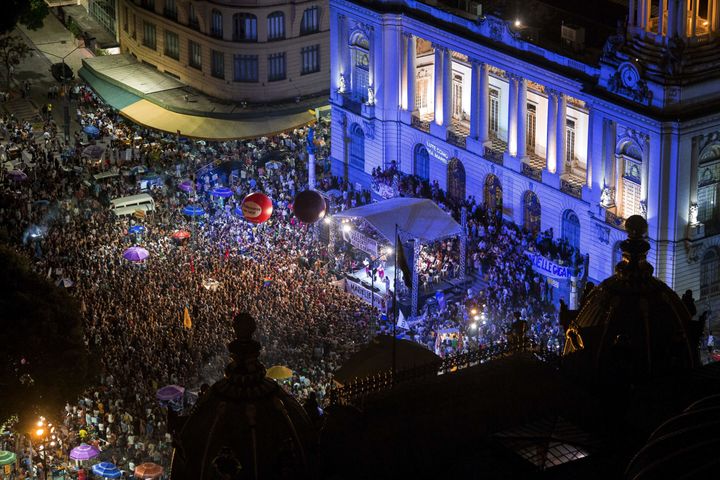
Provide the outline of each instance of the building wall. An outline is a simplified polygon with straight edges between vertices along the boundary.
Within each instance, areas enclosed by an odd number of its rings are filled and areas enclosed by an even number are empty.
[[[138,0],[119,0],[118,11],[118,27],[122,53],[128,52],[159,69],[172,75],[196,89],[216,98],[251,103],[271,103],[326,94],[329,81],[329,10],[326,1],[313,0],[291,3],[258,2],[251,5],[243,5],[239,2],[184,1],[176,0],[177,19],[170,18],[164,14],[164,0],[155,0],[153,10]],[[248,13],[257,16],[257,42],[233,41],[233,16],[237,13]],[[236,55],[258,55],[258,82],[234,81],[234,56]],[[268,41],[267,15],[278,11],[284,12],[285,28],[285,39]],[[268,81],[268,55],[285,52],[285,80]],[[302,74],[302,48],[319,45],[319,72]],[[304,10],[316,6],[320,8],[319,29],[317,33],[301,34],[300,28]],[[179,38],[179,60],[165,54],[165,30],[175,32]],[[211,74],[212,50],[224,53],[224,78],[217,78]],[[156,49],[143,46],[143,21],[156,25]],[[200,44],[202,55],[202,69],[189,66],[189,40]],[[213,10],[221,11],[223,20],[223,38],[217,38],[210,35]],[[196,12],[198,29],[191,28],[189,20],[190,4]]]

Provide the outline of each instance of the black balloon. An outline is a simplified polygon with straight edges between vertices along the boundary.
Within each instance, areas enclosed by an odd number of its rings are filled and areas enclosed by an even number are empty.
[[[324,197],[316,191],[312,190],[305,190],[296,195],[293,205],[294,213],[297,218],[304,223],[310,224],[315,222],[324,217],[326,212],[326,203]]]

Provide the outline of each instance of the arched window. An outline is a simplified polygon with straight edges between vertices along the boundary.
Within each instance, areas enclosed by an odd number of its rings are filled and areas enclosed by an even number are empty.
[[[523,216],[524,228],[530,232],[537,233],[541,230],[541,206],[537,195],[531,191],[526,191],[523,200]]]
[[[311,34],[319,31],[319,17],[320,9],[316,5],[305,10],[302,17],[301,23],[300,34],[303,35]]]
[[[427,149],[423,144],[419,144],[415,147],[414,156],[414,173],[419,177],[424,180],[429,180],[429,154]]]
[[[233,15],[233,41],[246,41],[253,42],[257,41],[257,19],[254,15],[246,13],[237,13]]]
[[[720,291],[720,256],[715,248],[709,248],[703,256],[701,263],[700,290],[700,297],[703,298],[717,295]]]
[[[466,176],[464,165],[458,158],[452,158],[448,164],[447,175],[447,185],[448,199],[453,201],[457,206],[465,200]]]
[[[698,215],[698,221],[705,225],[705,235],[714,235],[720,232],[720,143],[713,143],[704,148],[699,156],[697,193]]]
[[[489,212],[493,212],[498,210],[502,211],[503,205],[503,195],[501,183],[499,179],[496,175],[490,174],[485,179],[483,200]]]
[[[223,16],[221,12],[213,8],[211,16],[212,20],[211,28],[211,32],[210,32],[213,37],[219,38],[223,38]]]
[[[619,177],[619,190],[616,202],[620,204],[617,214],[624,218],[628,218],[633,215],[643,215],[641,204],[641,174],[643,153],[641,148],[635,143],[631,141],[627,141],[621,145],[618,151],[617,158],[616,167]]]
[[[349,165],[361,171],[364,171],[365,165],[365,152],[364,147],[365,137],[363,131],[359,125],[353,124],[350,131],[350,138]]]
[[[570,246],[579,250],[580,242],[580,222],[578,217],[574,211],[570,210],[566,210],[563,215],[562,222],[562,238],[567,241]]]
[[[270,14],[267,18],[268,38],[267,36],[268,41],[279,40],[285,38],[284,21],[284,13],[280,11],[277,11]]]
[[[363,103],[367,101],[368,97],[369,77],[369,66],[370,62],[369,55],[369,43],[366,37],[362,33],[357,33],[352,37],[351,46],[350,44],[352,62],[351,89],[353,98]]]

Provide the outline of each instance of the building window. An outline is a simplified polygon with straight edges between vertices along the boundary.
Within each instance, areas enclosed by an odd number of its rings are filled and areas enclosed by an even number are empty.
[[[428,70],[424,68],[418,71],[416,79],[416,90],[415,107],[421,115],[425,114],[428,108],[428,94],[430,86],[430,82],[431,76]]]
[[[136,27],[137,23],[136,16],[137,15],[133,14],[132,29],[132,39],[135,40],[136,40],[137,35],[136,34]]]
[[[531,191],[526,191],[523,200],[523,227],[529,232],[535,234],[539,232],[541,228],[541,208],[539,200],[536,194]]]
[[[155,0],[141,0],[140,5],[144,8],[148,10],[153,11],[155,10]]]
[[[710,248],[703,256],[701,263],[700,286],[700,298],[704,298],[716,295],[720,292],[720,257],[714,248]]]
[[[165,0],[165,4],[163,13],[165,17],[173,20],[177,20],[177,9],[176,0]]]
[[[369,43],[366,37],[361,34],[356,34],[353,39],[351,45],[352,66],[351,85],[351,89],[353,98],[363,103],[367,101],[369,82]]]
[[[307,47],[301,49],[302,61],[302,69],[301,74],[307,74],[314,73],[320,71],[319,56],[319,45],[316,45]]]
[[[565,150],[565,161],[568,166],[572,166],[575,160],[575,140],[576,136],[575,125],[575,121],[571,120],[566,120]]]
[[[129,31],[129,18],[128,7],[124,7],[123,24],[123,28],[126,33],[130,32]]]
[[[143,44],[144,46],[152,49],[156,49],[156,28],[154,24],[146,22],[143,22]]]
[[[234,55],[234,81],[239,82],[258,82],[258,55]]]
[[[285,38],[284,21],[284,16],[283,12],[278,11],[271,14],[267,17],[268,37],[268,41],[279,40]]]
[[[285,66],[285,52],[268,55],[268,81],[278,81],[286,79]]]
[[[199,21],[193,4],[191,3],[189,6],[189,10],[188,21],[189,27],[195,30],[200,30]]]
[[[489,88],[489,97],[488,101],[489,109],[489,130],[491,135],[495,137],[499,136],[500,91],[494,88]]]
[[[201,45],[191,40],[190,39],[188,43],[189,47],[189,66],[198,69],[202,70],[202,62]]]
[[[456,74],[453,79],[452,86],[452,115],[453,119],[460,120],[463,118],[462,97],[462,76]]]
[[[233,41],[257,41],[257,18],[253,15],[245,13],[238,13],[233,15]]]
[[[489,213],[495,213],[491,218],[496,218],[498,210],[501,216],[503,201],[503,196],[501,183],[498,177],[494,174],[490,174],[486,177],[485,181],[483,195],[484,193],[484,200]]]
[[[219,51],[212,50],[211,63],[211,72],[212,76],[218,78],[223,79],[225,78],[224,65],[224,53]]]
[[[714,235],[720,233],[720,144],[714,143],[703,149],[699,156],[697,195],[698,213],[698,221],[704,224],[705,234],[707,236]]]
[[[420,178],[424,180],[429,180],[429,154],[427,149],[424,145],[420,144],[415,147],[414,160],[414,174]]]
[[[179,60],[179,39],[178,35],[174,32],[165,30],[165,48],[164,52],[167,56],[176,60]]]
[[[305,35],[317,32],[319,31],[319,7],[315,6],[305,10],[302,18],[300,31],[301,35]]]
[[[95,0],[89,4],[89,12],[106,30],[114,35],[116,28],[116,19],[115,0]]]
[[[532,104],[527,104],[526,132],[526,145],[530,152],[534,153],[535,149],[536,139],[536,106]]]
[[[626,157],[624,161],[624,173],[622,179],[622,195],[623,217],[628,218],[633,215],[642,215],[640,206],[641,182],[640,171],[641,167],[641,163],[635,160]]]
[[[214,9],[211,15],[212,20],[211,29],[211,36],[218,38],[223,38],[223,17],[221,12]]]
[[[364,143],[365,139],[363,131],[359,125],[353,124],[350,131],[349,160],[349,165],[361,171],[364,171],[365,161],[365,156]]]
[[[579,250],[580,240],[580,223],[577,214],[571,210],[566,210],[563,215],[562,224],[562,238],[572,247]]]

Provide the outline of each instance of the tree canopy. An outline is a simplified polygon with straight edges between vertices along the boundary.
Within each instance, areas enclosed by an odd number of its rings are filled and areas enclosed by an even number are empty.
[[[13,29],[19,22],[32,30],[36,30],[42,27],[44,18],[49,14],[49,8],[44,0],[2,0],[2,15],[0,15],[0,34],[6,33]]]
[[[52,418],[60,412],[65,402],[75,400],[85,387],[90,369],[90,357],[84,343],[83,328],[78,303],[67,292],[31,270],[27,259],[5,246],[0,245],[0,334],[0,424],[11,415],[19,414],[21,425],[41,415]]]

